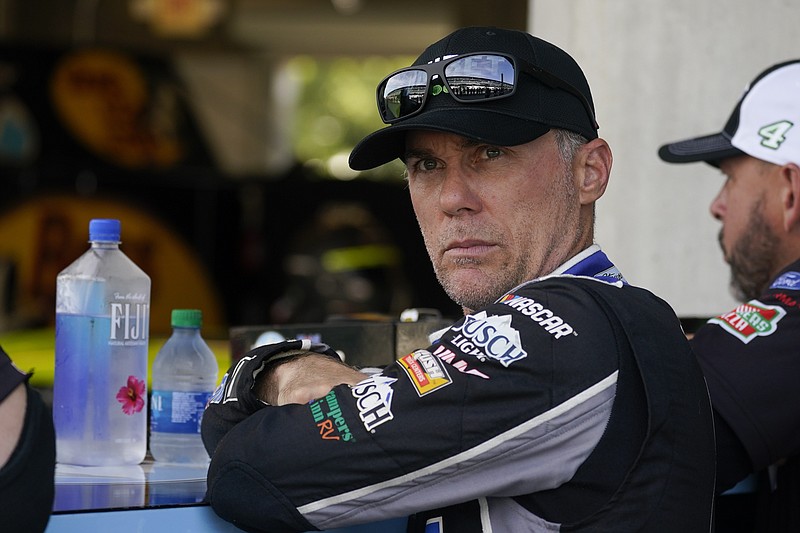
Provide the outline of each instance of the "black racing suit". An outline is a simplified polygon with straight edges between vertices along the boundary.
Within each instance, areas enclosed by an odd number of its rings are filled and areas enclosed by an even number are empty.
[[[55,435],[50,408],[44,403],[39,392],[26,383],[31,376],[18,369],[0,346],[0,403],[19,386],[23,385],[26,389],[27,401],[22,430],[13,452],[0,469],[0,531],[7,533],[34,533],[44,531],[49,521],[54,500],[55,452]]]
[[[751,472],[759,472],[758,491],[756,531],[775,532],[800,532],[800,401],[796,398],[800,376],[800,259],[782,270],[761,296],[712,319],[697,331],[691,342],[708,382],[718,428],[718,489],[726,490]],[[722,512],[731,512],[740,521],[743,503],[738,496],[731,496],[731,504],[722,499]]]
[[[710,404],[701,372],[671,308],[646,290],[592,278],[561,275],[528,282],[485,308],[456,322],[431,346],[412,352],[354,387],[336,386],[327,396],[304,405],[268,406],[255,400],[250,389],[232,385],[230,372],[203,417],[203,438],[212,456],[208,477],[208,500],[219,515],[246,530],[276,532],[327,529],[409,515],[409,530],[455,533],[547,531],[660,532],[708,532],[711,523],[714,477],[714,446]],[[251,376],[256,370],[244,364],[235,371]]]

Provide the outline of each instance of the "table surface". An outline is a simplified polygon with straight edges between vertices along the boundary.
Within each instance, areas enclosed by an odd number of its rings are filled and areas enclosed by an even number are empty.
[[[217,533],[240,532],[235,526],[219,518],[203,500],[205,494],[207,465],[180,465],[156,462],[149,457],[140,465],[109,467],[89,467],[58,464],[56,468],[55,501],[46,533],[99,532],[111,531],[118,533],[147,531],[147,533],[189,533],[202,532]],[[403,518],[331,530],[337,533],[405,533],[407,519]]]

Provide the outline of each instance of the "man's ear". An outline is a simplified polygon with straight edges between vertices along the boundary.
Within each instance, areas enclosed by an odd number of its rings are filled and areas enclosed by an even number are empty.
[[[603,195],[607,186],[613,161],[612,151],[606,141],[600,138],[596,138],[581,146],[573,161],[573,169],[576,180],[581,205],[587,205],[593,203]]]
[[[793,163],[789,163],[780,168],[780,176],[782,184],[781,195],[781,203],[783,211],[783,219],[784,229],[788,232],[800,232],[800,167]]]

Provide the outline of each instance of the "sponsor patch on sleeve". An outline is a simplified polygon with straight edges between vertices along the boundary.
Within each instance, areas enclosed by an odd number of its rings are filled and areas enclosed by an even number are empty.
[[[777,331],[779,321],[785,316],[786,312],[782,307],[767,305],[757,300],[752,300],[738,306],[734,310],[709,320],[708,322],[719,325],[727,332],[733,335],[746,344],[760,336],[767,336]]]
[[[391,406],[393,395],[392,386],[398,379],[379,374],[375,374],[353,386],[351,392],[356,401],[356,405],[359,412],[359,416],[366,430],[372,432],[379,426],[393,419],[393,414]]]
[[[331,391],[323,398],[314,400],[309,404],[309,408],[322,440],[348,442],[355,442],[355,438],[352,434],[347,422],[344,417],[337,397],[335,391]]]
[[[799,290],[800,290],[800,272],[792,271],[784,273],[775,280],[770,287],[770,289]]]
[[[397,360],[411,381],[420,398],[451,383],[451,379],[443,363],[429,351],[425,350],[417,350]]]
[[[506,367],[529,356],[527,352],[523,347],[519,333],[512,325],[512,317],[508,315],[487,315],[486,310],[478,313],[466,316],[464,322],[457,326],[452,327],[451,331],[455,333],[449,342],[465,354],[473,355],[483,362],[488,358],[498,361]]]
[[[499,303],[506,305],[520,312],[542,327],[556,339],[571,335],[578,336],[574,328],[563,319],[552,311],[533,299],[512,294],[507,294],[499,300]]]

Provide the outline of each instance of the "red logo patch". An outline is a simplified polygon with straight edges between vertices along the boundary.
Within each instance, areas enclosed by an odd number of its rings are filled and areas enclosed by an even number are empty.
[[[746,344],[760,336],[768,336],[776,331],[778,322],[787,312],[779,306],[766,305],[756,299],[751,301],[740,305],[733,310],[717,317],[710,319],[709,323],[717,324]]]

